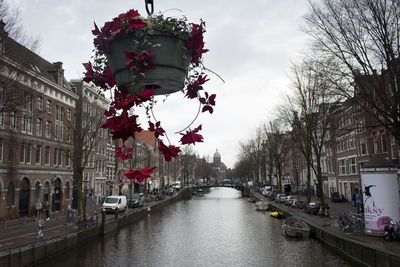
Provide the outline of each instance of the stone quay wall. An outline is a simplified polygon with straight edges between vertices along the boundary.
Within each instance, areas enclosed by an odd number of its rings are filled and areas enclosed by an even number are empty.
[[[122,213],[118,215],[118,217],[110,219],[103,224],[78,232],[71,233],[63,236],[31,244],[4,252],[0,253],[0,266],[23,266],[39,264],[49,258],[65,252],[68,250],[86,243],[102,235],[111,234],[118,229],[143,218],[149,214],[160,211],[165,207],[171,204],[191,197],[191,192],[190,188],[184,188],[176,196],[160,201],[158,201],[142,208],[138,209],[131,213]]]

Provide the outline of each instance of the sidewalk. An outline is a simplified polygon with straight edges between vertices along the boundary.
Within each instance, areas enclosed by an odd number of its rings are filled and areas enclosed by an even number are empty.
[[[22,218],[9,221],[5,224],[1,224],[2,228],[0,230],[0,252],[9,251],[7,250],[18,248],[22,246],[39,242],[72,233],[75,231],[74,226],[66,224],[66,216],[63,211],[50,217],[48,221],[45,220],[45,216],[41,215],[43,220],[44,218],[43,233],[44,231],[43,238],[37,238],[38,232],[38,224],[37,220],[33,217]]]
[[[42,213],[40,218],[44,219],[43,232],[43,238],[37,238],[38,232],[38,223],[35,217],[28,217],[11,220],[0,222],[0,253],[4,252],[24,246],[68,235],[77,232],[73,223],[67,223],[67,214],[63,211],[51,214],[49,222],[45,220],[45,215]],[[97,210],[98,214],[99,224],[101,223],[101,207],[100,205],[87,210],[87,214],[94,215],[94,211]],[[146,202],[142,208],[127,209],[128,214],[136,212],[158,201],[149,201],[151,202]],[[113,214],[106,214],[106,222],[114,219],[115,215]],[[166,196],[165,200],[176,196],[176,193],[172,196]]]
[[[333,202],[329,199],[326,200],[330,208],[330,213],[329,217],[319,216],[308,214],[303,210],[296,208],[292,208],[266,199],[265,197],[258,193],[252,193],[255,194],[261,199],[270,202],[272,205],[277,207],[281,210],[296,216],[309,223],[319,226],[319,228],[348,240],[353,240],[354,243],[376,250],[391,254],[395,254],[397,258],[400,257],[400,242],[396,241],[390,242],[385,241],[383,236],[381,237],[370,236],[363,233],[356,232],[346,233],[342,232],[339,227],[337,221],[338,217],[344,213],[357,212],[356,207],[349,202]],[[312,201],[319,201],[317,197],[312,197]],[[305,200],[307,196],[300,196],[301,199]]]

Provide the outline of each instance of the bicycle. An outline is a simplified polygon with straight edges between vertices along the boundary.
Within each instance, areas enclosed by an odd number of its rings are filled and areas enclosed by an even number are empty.
[[[365,228],[365,223],[362,214],[351,213],[348,215],[344,214],[340,216],[339,215],[338,222],[339,228],[340,228],[342,232],[363,232]]]

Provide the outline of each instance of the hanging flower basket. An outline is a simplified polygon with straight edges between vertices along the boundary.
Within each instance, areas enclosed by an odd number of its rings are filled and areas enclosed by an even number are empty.
[[[117,38],[109,43],[110,51],[108,59],[112,75],[114,76],[116,83],[119,88],[126,88],[128,92],[139,94],[144,88],[154,88],[154,94],[157,95],[174,93],[183,89],[190,62],[189,60],[190,54],[183,40],[175,36],[164,34],[148,34],[145,37],[152,46],[140,47],[135,41],[135,34],[130,34],[125,37]],[[142,51],[140,50],[150,51],[154,55],[150,58],[155,68],[146,69],[143,74],[138,74],[125,64],[127,60],[126,55],[123,51]]]
[[[144,108],[148,119],[148,130],[159,140],[158,149],[168,163],[179,155],[180,148],[171,144],[165,144],[161,138],[166,134],[160,123],[151,111],[156,101],[153,96],[183,91],[185,98],[198,100],[199,106],[197,117],[201,111],[212,113],[215,105],[215,94],[208,94],[202,86],[209,80],[205,72],[205,68],[202,63],[202,55],[209,50],[204,49],[203,35],[205,24],[202,20],[199,24],[188,23],[185,17],[180,19],[149,14],[149,18],[145,19],[135,10],[130,10],[105,23],[103,27],[99,29],[95,23],[94,37],[95,54],[92,62],[84,64],[86,69],[84,81],[95,85],[110,93],[112,99],[109,109],[105,111],[106,121],[101,127],[110,131],[113,139],[118,139],[122,140],[122,146],[117,148],[115,156],[125,160],[132,160],[132,148],[124,144],[129,139],[135,139],[137,134],[144,130],[137,114],[136,110]],[[186,145],[203,142],[203,136],[198,132],[202,130],[202,124],[191,131],[190,127],[194,121],[188,127],[178,132],[181,136],[180,143]],[[128,178],[140,182],[150,177],[155,167],[132,170],[124,174]]]

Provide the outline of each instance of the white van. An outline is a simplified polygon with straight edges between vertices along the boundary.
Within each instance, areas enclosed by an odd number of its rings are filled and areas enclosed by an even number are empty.
[[[171,187],[177,190],[178,192],[181,188],[181,182],[180,181],[176,181],[172,183]]]
[[[126,196],[122,195],[118,195],[116,196],[108,196],[105,200],[103,204],[103,211],[107,212],[111,212],[115,213],[118,208],[118,212],[124,211],[126,210],[127,202]]]

